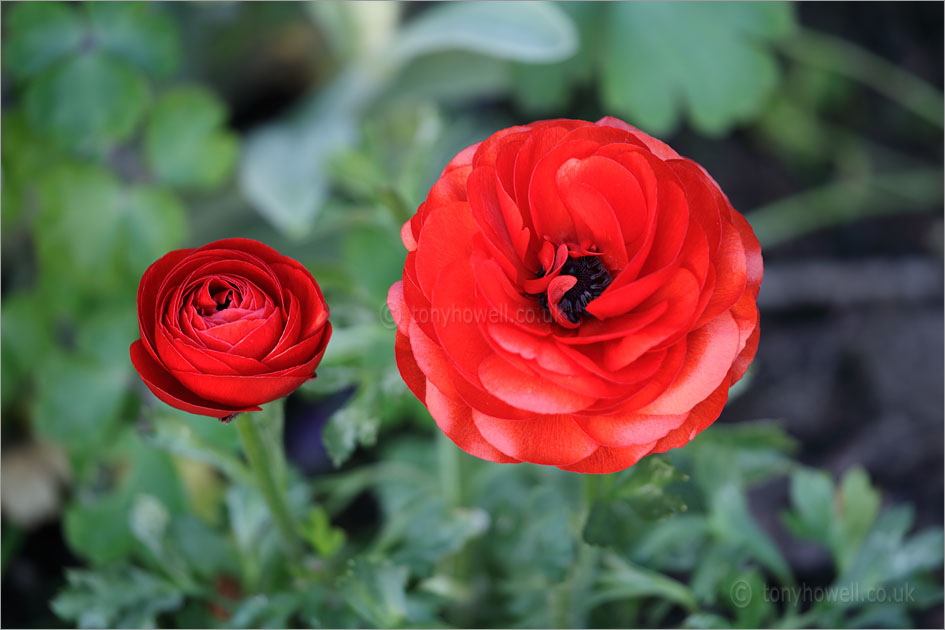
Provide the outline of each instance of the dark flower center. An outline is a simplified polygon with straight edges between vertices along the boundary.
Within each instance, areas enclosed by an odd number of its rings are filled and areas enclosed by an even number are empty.
[[[569,258],[561,268],[560,275],[565,276],[574,276],[577,280],[576,284],[566,292],[558,303],[558,307],[572,323],[578,323],[585,312],[587,305],[601,294],[612,281],[611,275],[604,266],[600,256],[585,256],[577,258]],[[547,291],[538,295],[538,302],[545,310],[549,312]],[[541,269],[537,274],[539,278],[545,276],[545,270]]]

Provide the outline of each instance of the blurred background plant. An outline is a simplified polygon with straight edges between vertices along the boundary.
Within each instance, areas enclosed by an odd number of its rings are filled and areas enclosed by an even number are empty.
[[[3,4],[2,135],[2,602],[8,626],[328,627],[901,626],[942,624],[942,8],[940,4],[361,3],[23,3]],[[750,378],[715,426],[686,447],[606,478],[479,462],[439,437],[427,413],[405,389],[393,363],[392,323],[383,302],[405,259],[398,233],[451,155],[502,127],[545,117],[599,118],[621,116],[705,165],[755,227],[766,253],[761,350]],[[145,267],[168,250],[229,236],[255,237],[306,263],[326,292],[336,332],[316,380],[288,399],[285,431],[290,495],[308,552],[286,560],[242,461],[234,428],[176,412],[152,399],[130,366],[127,347],[137,336],[134,291]],[[834,597],[784,597],[800,587],[833,588]]]

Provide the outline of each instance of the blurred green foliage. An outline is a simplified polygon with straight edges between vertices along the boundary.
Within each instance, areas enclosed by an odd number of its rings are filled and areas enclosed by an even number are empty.
[[[868,215],[941,208],[941,165],[879,144],[837,115],[872,89],[902,109],[904,135],[941,134],[941,93],[852,43],[804,28],[789,3],[445,3],[432,6],[341,2],[204,5],[25,2],[3,6],[2,219],[3,281],[2,404],[4,449],[36,441],[56,444],[68,460],[68,481],[59,515],[66,544],[82,566],[69,569],[51,607],[62,622],[87,627],[637,626],[752,627],[909,625],[913,613],[941,604],[942,529],[913,532],[909,506],[885,506],[863,469],[851,468],[839,480],[795,462],[796,443],[772,422],[714,426],[684,449],[651,458],[620,474],[587,478],[528,465],[500,466],[474,460],[440,437],[422,406],[406,391],[393,361],[393,326],[385,305],[387,288],[400,277],[404,254],[398,231],[456,151],[526,117],[617,115],[656,135],[684,130],[714,141],[736,129],[795,173],[814,173],[817,185],[748,214],[765,246]],[[128,361],[128,346],[136,337],[135,287],[146,266],[170,250],[236,234],[259,238],[307,264],[328,296],[335,332],[316,379],[301,388],[297,399],[315,407],[341,390],[354,393],[324,426],[324,446],[336,472],[311,478],[289,469],[290,501],[308,549],[288,562],[240,452],[236,428],[171,410],[148,395]],[[308,92],[287,113],[267,117],[242,136],[232,129],[230,103],[198,69],[211,56],[253,55],[234,34],[260,30],[288,48],[299,29],[320,52]],[[911,601],[772,601],[766,590],[800,585],[785,550],[752,512],[751,492],[789,478],[791,496],[781,523],[791,536],[828,553],[835,571],[828,588],[916,588]],[[4,515],[4,571],[27,523],[13,523]],[[817,58],[804,53],[804,42],[819,45]]]

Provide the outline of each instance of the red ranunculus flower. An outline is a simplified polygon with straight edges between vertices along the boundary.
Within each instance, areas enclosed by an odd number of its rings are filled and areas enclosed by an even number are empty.
[[[612,117],[596,122],[553,120],[503,130],[459,153],[447,166],[414,217],[403,226],[402,238],[408,252],[402,280],[390,288],[388,303],[397,325],[396,356],[403,378],[444,432],[461,448],[478,457],[497,462],[527,461],[582,472],[605,473],[629,467],[645,455],[684,445],[719,416],[731,385],[743,376],[758,346],[757,295],[762,278],[761,251],[753,231],[704,169],[665,144]]]
[[[313,376],[331,335],[329,310],[316,282],[304,266],[261,243],[247,239],[225,239],[194,249],[173,250],[147,268],[139,285],[137,305],[141,339],[130,345],[131,359],[144,382],[159,399],[176,408],[196,414],[225,418],[239,412],[259,410],[259,405],[287,395]]]

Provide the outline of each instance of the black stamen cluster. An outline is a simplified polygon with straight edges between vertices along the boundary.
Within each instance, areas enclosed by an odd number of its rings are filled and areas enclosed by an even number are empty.
[[[578,323],[585,312],[588,303],[600,295],[612,281],[611,275],[604,266],[600,256],[586,256],[578,258],[569,258],[562,268],[560,274],[573,276],[577,278],[577,283],[560,299],[558,306],[572,323]],[[540,305],[547,311],[549,310],[547,293],[540,293],[537,298]],[[541,277],[545,276],[545,270],[541,269],[536,277]]]

